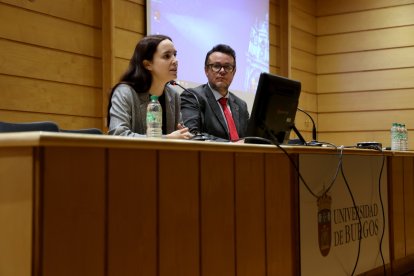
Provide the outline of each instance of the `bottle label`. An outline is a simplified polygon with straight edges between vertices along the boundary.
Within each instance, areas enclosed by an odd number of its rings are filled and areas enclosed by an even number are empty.
[[[159,113],[158,114],[154,112],[147,112],[147,123],[156,123],[160,124],[162,120],[162,119]]]

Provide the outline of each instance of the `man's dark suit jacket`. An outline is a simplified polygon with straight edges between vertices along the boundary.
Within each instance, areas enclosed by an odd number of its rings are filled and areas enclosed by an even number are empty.
[[[211,135],[213,139],[218,138],[229,140],[229,135],[226,123],[225,118],[208,84],[205,84],[189,90],[191,92],[183,91],[181,94],[181,111],[185,126],[189,128],[190,132],[195,133],[199,132]],[[249,116],[247,103],[229,91],[229,96],[228,103],[240,138],[243,138],[246,134]]]

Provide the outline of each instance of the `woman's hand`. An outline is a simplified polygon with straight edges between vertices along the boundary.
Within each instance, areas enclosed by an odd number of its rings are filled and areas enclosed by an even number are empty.
[[[193,135],[187,130],[190,130],[186,127],[177,130],[171,133],[166,135],[166,138],[173,139],[190,139]]]

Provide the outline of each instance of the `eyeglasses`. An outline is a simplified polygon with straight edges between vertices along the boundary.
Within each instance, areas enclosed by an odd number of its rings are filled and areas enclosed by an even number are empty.
[[[213,72],[217,73],[223,68],[226,73],[230,73],[234,71],[235,67],[236,66],[230,65],[222,65],[217,63],[215,64],[207,64],[208,68],[209,66]]]

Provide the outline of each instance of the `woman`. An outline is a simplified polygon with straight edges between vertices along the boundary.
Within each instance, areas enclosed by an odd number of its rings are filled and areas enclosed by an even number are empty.
[[[145,37],[138,42],[128,68],[117,85],[112,89],[108,109],[108,118],[109,134],[116,135],[140,137],[146,135],[146,110],[152,94],[158,96],[163,110],[163,133],[167,138],[184,139],[189,139],[191,136],[187,128],[182,127],[181,123],[180,100],[179,94],[165,84],[177,77],[178,62],[176,58],[177,52],[172,42],[171,38],[163,35],[151,35]]]

